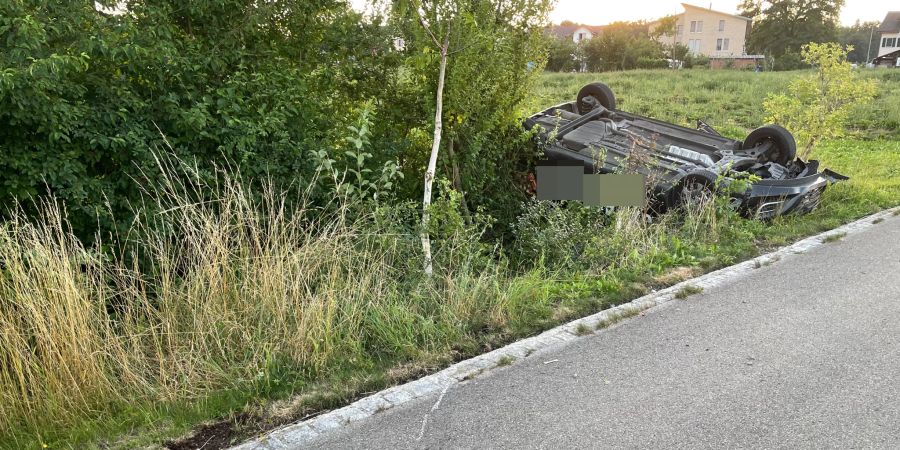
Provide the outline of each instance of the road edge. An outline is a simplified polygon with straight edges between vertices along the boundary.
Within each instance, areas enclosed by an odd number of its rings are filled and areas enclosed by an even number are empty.
[[[293,449],[305,445],[321,434],[367,418],[381,412],[428,395],[442,392],[454,385],[493,369],[515,365],[525,357],[537,352],[562,347],[571,342],[585,337],[583,330],[595,330],[667,303],[675,298],[678,292],[688,286],[707,289],[736,280],[763,266],[767,266],[780,260],[785,256],[804,253],[826,244],[829,236],[837,238],[861,232],[900,212],[900,207],[890,208],[836,228],[801,240],[758,257],[687,280],[628,302],[558,326],[535,336],[523,339],[487,353],[459,362],[440,371],[411,382],[391,387],[361,399],[349,405],[301,422],[295,423],[269,432],[257,438],[231,448],[231,450],[270,450]]]

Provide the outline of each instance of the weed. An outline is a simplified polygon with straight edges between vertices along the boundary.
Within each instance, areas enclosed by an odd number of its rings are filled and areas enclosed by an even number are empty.
[[[822,238],[821,242],[826,243],[831,243],[839,241],[843,239],[847,234],[848,233],[842,232],[840,233],[834,233],[826,236]]]
[[[516,359],[516,358],[510,355],[504,355],[498,359],[496,366],[499,367],[503,367],[508,366],[514,363]]]
[[[485,369],[480,369],[476,371],[468,374],[464,377],[463,376],[462,381],[470,381],[481,375],[481,374],[485,372]],[[499,366],[499,361],[498,364]]]
[[[592,334],[593,331],[587,325],[583,323],[579,323],[576,328],[575,333],[576,335],[581,336],[585,336],[591,334]]]
[[[674,296],[676,299],[683,300],[693,295],[701,293],[705,290],[701,287],[693,285],[686,285],[677,291]]]
[[[621,309],[616,312],[609,313],[606,319],[602,320],[596,325],[596,329],[600,330],[601,329],[607,328],[619,322],[628,318],[633,317],[640,314],[640,310],[633,308],[627,308],[625,309]]]
[[[874,220],[873,219],[872,224],[878,224],[884,221],[884,219],[882,218],[878,218]]]

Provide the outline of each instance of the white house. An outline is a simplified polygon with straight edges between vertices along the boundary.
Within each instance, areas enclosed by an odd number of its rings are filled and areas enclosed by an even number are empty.
[[[676,16],[675,36],[669,35],[664,35],[657,37],[660,42],[670,45],[677,43],[684,45],[693,53],[705,55],[711,57],[730,58],[741,57],[745,55],[746,38],[751,22],[750,18],[685,3],[681,3],[685,11]],[[651,33],[660,25],[660,21],[649,23],[649,28]]]
[[[888,12],[884,20],[878,30],[881,35],[880,43],[878,51],[878,55],[872,62],[877,66],[900,67],[900,11]]]
[[[560,25],[552,27],[551,33],[560,39],[571,39],[575,44],[589,40],[599,35],[605,27],[601,26],[577,25]]]

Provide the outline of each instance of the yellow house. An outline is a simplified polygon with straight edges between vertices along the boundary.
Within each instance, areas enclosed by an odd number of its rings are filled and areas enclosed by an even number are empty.
[[[674,42],[685,45],[691,52],[715,58],[738,57],[745,55],[746,39],[751,22],[749,18],[683,3],[685,11],[677,16],[675,36],[669,35],[659,36],[658,41],[670,45]],[[658,25],[658,21],[649,25],[651,33]]]

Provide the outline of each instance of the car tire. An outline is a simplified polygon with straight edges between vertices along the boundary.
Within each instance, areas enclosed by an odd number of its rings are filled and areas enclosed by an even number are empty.
[[[704,178],[698,177],[687,177],[678,184],[676,192],[675,205],[682,208],[702,208],[709,204],[714,198],[714,183]]]
[[[743,150],[751,149],[767,141],[771,141],[775,145],[761,157],[761,162],[774,162],[785,166],[796,158],[797,147],[795,139],[789,131],[782,127],[777,125],[768,125],[759,128],[750,133],[744,141],[742,147]]]
[[[583,102],[586,97],[592,97],[608,110],[616,110],[616,99],[611,89],[605,84],[599,82],[586,85],[578,93],[576,105],[579,114],[585,114],[591,111],[592,106]]]

